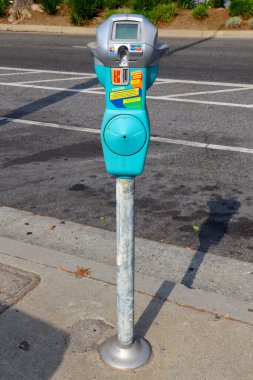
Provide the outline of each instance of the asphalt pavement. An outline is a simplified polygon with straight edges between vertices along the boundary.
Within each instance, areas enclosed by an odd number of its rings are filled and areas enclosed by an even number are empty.
[[[252,70],[253,70],[252,55],[252,39],[217,39],[209,37],[196,39],[188,38],[162,38],[163,41],[167,42],[171,50],[169,56],[165,58],[161,61],[159,76],[167,78],[205,80],[245,83],[253,83]],[[93,72],[93,59],[86,50],[81,48],[86,46],[88,42],[96,40],[94,36],[88,36],[47,34],[4,32],[0,32],[0,42],[1,50],[0,54],[1,66],[5,66],[37,69],[56,70],[87,72]]]
[[[152,137],[145,172],[136,181],[136,232],[137,236],[220,255],[253,262],[253,206],[252,184],[253,142],[252,134],[253,80],[252,40],[218,40],[214,39],[196,40],[170,39],[171,54],[162,61],[158,80],[148,94],[148,106],[151,122]],[[92,59],[85,47],[92,37],[5,33],[0,33],[0,74],[0,124],[1,128],[0,151],[1,168],[0,205],[16,208],[110,230],[115,230],[115,180],[105,172],[99,135],[99,131],[104,109],[104,94],[94,75]]]

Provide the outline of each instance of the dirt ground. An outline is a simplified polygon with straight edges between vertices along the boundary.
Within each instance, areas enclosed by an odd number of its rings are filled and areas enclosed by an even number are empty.
[[[178,10],[177,15],[171,23],[166,27],[170,29],[179,29],[214,30],[222,29],[227,19],[229,18],[227,9],[219,8],[221,9],[209,9],[208,13],[208,17],[202,20],[197,20],[192,17],[191,11],[187,10]]]
[[[177,14],[173,21],[169,24],[163,24],[158,26],[162,29],[179,29],[202,30],[220,30],[225,29],[225,22],[229,17],[227,9],[220,8],[218,9],[208,9],[208,17],[202,20],[197,20],[192,17],[190,10],[178,10]],[[71,26],[70,9],[65,5],[61,5],[58,10],[56,15],[49,15],[45,13],[41,13],[37,11],[30,11],[32,18],[26,18],[25,20],[17,22],[19,24],[42,25],[69,26]],[[93,19],[87,26],[92,27],[99,25],[104,20],[103,15],[101,15]],[[5,23],[9,24],[7,15],[4,17],[0,17],[0,23]],[[248,28],[247,21],[243,21],[240,29],[247,30]]]
[[[160,28],[177,29],[205,30],[219,30],[225,29],[225,24],[229,17],[228,10],[223,8],[219,8],[215,9],[211,7],[208,11],[208,17],[202,20],[197,20],[192,17],[190,10],[178,10],[177,15],[172,22],[168,25],[160,25]],[[248,29],[247,21],[243,21],[242,25],[241,25],[240,29]]]

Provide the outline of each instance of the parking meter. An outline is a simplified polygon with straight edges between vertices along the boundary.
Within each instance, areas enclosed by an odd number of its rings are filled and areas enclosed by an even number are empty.
[[[117,304],[118,326],[117,336],[107,339],[100,348],[100,355],[103,361],[115,368],[122,369],[133,369],[143,365],[150,359],[152,350],[149,342],[143,338],[134,336],[134,263],[135,259],[134,246],[134,223],[135,218],[134,197],[134,177],[141,174],[143,170],[150,138],[150,130],[149,119],[146,104],[146,92],[153,84],[158,73],[160,57],[168,51],[168,46],[157,42],[157,29],[143,15],[112,15],[101,25],[97,29],[97,42],[89,43],[88,47],[94,57],[95,63],[95,70],[99,81],[106,90],[106,106],[101,131],[101,138],[107,172],[117,177],[116,182],[117,264]]]
[[[158,73],[160,57],[168,51],[167,44],[157,43],[157,28],[141,15],[122,14],[120,15],[113,15],[97,28],[96,41],[88,44],[88,48],[94,57],[95,63],[95,71],[99,81],[106,91],[106,106],[101,131],[101,138],[106,167],[109,173],[120,178],[130,178],[140,175],[143,171],[150,138],[150,126],[146,103],[146,92],[153,84]]]

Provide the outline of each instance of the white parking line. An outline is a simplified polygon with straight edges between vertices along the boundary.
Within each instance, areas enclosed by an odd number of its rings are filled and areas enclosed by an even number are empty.
[[[60,124],[43,122],[30,120],[12,118],[4,117],[0,117],[0,121],[5,121],[15,123],[25,124],[30,125],[46,127],[66,130],[84,132],[91,133],[100,134],[100,129],[85,128],[81,127],[62,125]]]
[[[164,137],[155,137],[151,136],[151,141],[155,142],[159,142],[169,144],[173,144],[186,146],[200,148],[215,150],[226,151],[241,153],[253,154],[253,149],[247,148],[230,146],[213,144],[209,144],[190,141],[181,140],[175,139],[171,139]],[[95,134],[100,134],[100,129],[85,128],[81,127],[63,125],[59,124],[36,121],[22,119],[18,119],[5,117],[0,117],[0,121],[4,121],[9,122],[35,126],[39,126],[52,128],[66,130],[83,132]]]
[[[147,98],[155,100],[161,100],[178,102],[187,103],[192,103],[208,105],[222,106],[235,107],[240,108],[244,108],[253,109],[253,105],[249,104],[243,104],[231,103],[223,102],[207,101],[195,100],[191,99],[175,98],[164,96],[147,96]]]
[[[252,109],[253,105],[222,102],[209,101],[205,101],[189,99],[178,98],[174,98],[166,96],[153,96],[149,95],[145,98],[155,100],[161,101],[159,100],[178,102],[189,103],[193,103],[207,105],[224,106],[241,108],[245,108]],[[96,88],[92,89],[85,89],[65,88],[57,87],[41,86],[31,85],[22,83],[0,82],[0,85],[7,86],[17,87],[30,88],[47,90],[60,91],[80,93],[87,93],[92,94],[103,95],[104,91],[97,90]]]
[[[40,86],[26,84],[20,83],[10,83],[0,82],[0,85],[7,86],[16,87],[31,88],[48,90],[61,91],[69,92],[82,93],[89,93],[96,94],[100,95],[105,93],[103,92],[94,90],[86,89],[65,88],[58,87]]]
[[[171,139],[160,137],[151,137],[151,140],[154,141],[165,143],[188,146],[202,148],[214,150],[229,151],[242,153],[246,153],[253,154],[253,149],[247,148],[230,146],[213,144],[209,144],[196,142],[181,140]]]
[[[253,108],[253,104],[246,104],[223,102],[193,99],[186,99],[181,97],[197,95],[221,93],[224,92],[240,91],[252,89],[253,85],[247,84],[202,81],[169,79],[157,78],[158,83],[178,83],[191,84],[204,85],[232,87],[233,88],[214,91],[206,91],[166,95],[162,96],[156,96],[148,95],[147,99],[179,102],[186,103],[193,103],[207,105],[223,106],[252,109]],[[100,95],[104,94],[103,87],[98,87],[90,89],[82,89],[41,86],[32,85],[32,83],[49,82],[57,80],[55,79],[49,79],[47,80],[43,80],[20,82],[12,83],[0,82],[0,85],[7,86],[30,88],[59,91],[82,93],[88,93]],[[66,72],[62,71],[40,70],[36,70],[17,68],[12,68],[0,66],[0,70],[16,70],[25,72],[32,73],[41,73],[77,75],[80,77],[72,79],[87,79],[96,78],[95,74],[88,73]],[[61,78],[58,80],[69,80],[66,78]]]
[[[173,79],[173,82],[178,83],[190,84],[203,85],[215,86],[230,87],[252,87],[253,85],[253,84],[232,83],[226,82],[217,82],[203,81],[189,80],[185,80]],[[170,83],[170,79],[168,79],[158,78],[159,82]]]
[[[15,71],[22,71],[26,72],[29,71],[33,72],[37,72],[37,70],[36,69],[32,69],[20,68],[10,67],[0,66],[0,70],[4,70]]]
[[[168,84],[177,83],[177,80],[172,79],[164,80],[161,78],[156,78],[156,80],[154,84],[157,85],[164,84]]]
[[[20,73],[22,72],[14,73],[0,73],[0,76],[7,76],[22,75],[31,74],[35,74],[38,72],[31,71],[27,71],[29,72],[24,72]]]
[[[188,96],[203,95],[210,94],[227,93],[239,91],[246,91],[251,90],[253,89],[253,85],[252,87],[248,87],[236,88],[220,90],[206,91],[198,92],[182,93],[178,94],[166,95],[167,98],[177,97]]]
[[[252,87],[253,85],[253,84],[238,83],[220,82],[203,81],[191,80],[187,80],[164,78],[158,78],[156,79],[157,85],[159,81],[159,84],[174,83],[194,84],[201,85],[220,86],[227,87]],[[58,71],[46,70],[32,69],[20,68],[10,67],[0,66],[0,70],[22,71],[27,71],[40,73],[59,74],[73,75],[84,76],[90,76],[94,77],[97,75],[91,72],[89,73],[80,72]]]
[[[75,45],[77,46],[73,46],[73,48],[76,48],[87,49],[87,46],[81,46]]]
[[[17,84],[23,84],[40,83],[44,82],[65,81],[70,80],[87,79],[91,79],[95,77],[87,77],[81,76],[83,77],[79,77],[75,76],[77,77],[60,78],[56,79],[38,80],[34,81],[30,81],[14,82]]]
[[[100,90],[100,93],[105,94],[105,92],[104,87],[98,86],[94,87],[88,89],[91,91],[96,90],[94,91],[99,90]]]
[[[73,75],[77,75],[81,76],[81,75],[85,76],[89,76],[96,77],[96,74],[90,73],[77,72],[61,71],[43,70],[31,69],[17,68],[0,66],[0,70],[4,70],[19,71],[29,71],[39,73],[59,74]]]

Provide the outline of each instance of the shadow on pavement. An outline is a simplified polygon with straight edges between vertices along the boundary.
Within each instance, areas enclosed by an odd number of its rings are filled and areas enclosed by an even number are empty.
[[[174,49],[173,48],[170,52],[169,50],[168,56],[172,55],[180,51],[186,50],[196,45],[199,45],[208,41],[214,39],[214,38],[216,34],[215,32],[214,35],[210,37],[205,38],[197,41],[192,42],[181,47]]]
[[[203,43],[207,42],[213,39],[214,39],[217,34],[217,32],[223,29],[224,25],[222,25],[217,29],[218,30],[214,32],[212,36],[204,38],[201,39],[193,42],[191,42],[181,47],[174,49],[170,51],[169,50],[168,56],[172,55],[180,51],[186,50],[194,46],[199,45]]]
[[[60,365],[63,359],[64,354],[68,346],[68,334],[65,332],[41,320],[24,313],[15,308],[11,308],[0,315],[0,379],[5,380],[9,379],[14,380],[49,380]]]
[[[206,254],[211,246],[218,245],[223,238],[227,233],[229,221],[238,210],[241,204],[238,201],[229,199],[221,199],[223,198],[207,202],[210,209],[209,217],[201,224],[198,236],[199,240],[199,246],[197,250],[192,259],[187,271],[182,279],[181,283],[187,287],[191,287],[198,271],[204,259]]]
[[[187,270],[181,282],[186,287],[191,288],[198,271],[208,251],[211,246],[219,244],[228,230],[228,223],[235,213],[236,214],[241,204],[237,200],[220,199],[209,201],[208,204],[210,211],[208,218],[204,221],[200,227],[199,234],[199,246],[191,261]],[[164,281],[161,286],[157,291],[155,295],[140,317],[135,326],[135,331],[136,335],[145,336],[152,325],[161,309],[171,293],[176,284],[168,281]]]
[[[168,281],[164,281],[161,286],[157,291],[153,298],[144,311],[135,325],[134,329],[137,336],[145,336],[152,325],[163,306],[173,289],[175,285],[174,283]]]
[[[72,92],[62,90],[55,93],[25,105],[8,113],[5,115],[0,115],[1,117],[12,118],[21,118],[34,113],[42,109],[59,102],[75,95],[79,94],[79,92],[72,91]],[[92,78],[86,82],[72,87],[67,90],[82,90],[90,88],[98,83],[97,78]],[[0,121],[0,126],[4,125],[12,121],[6,120]],[[54,90],[57,91],[57,88]]]

